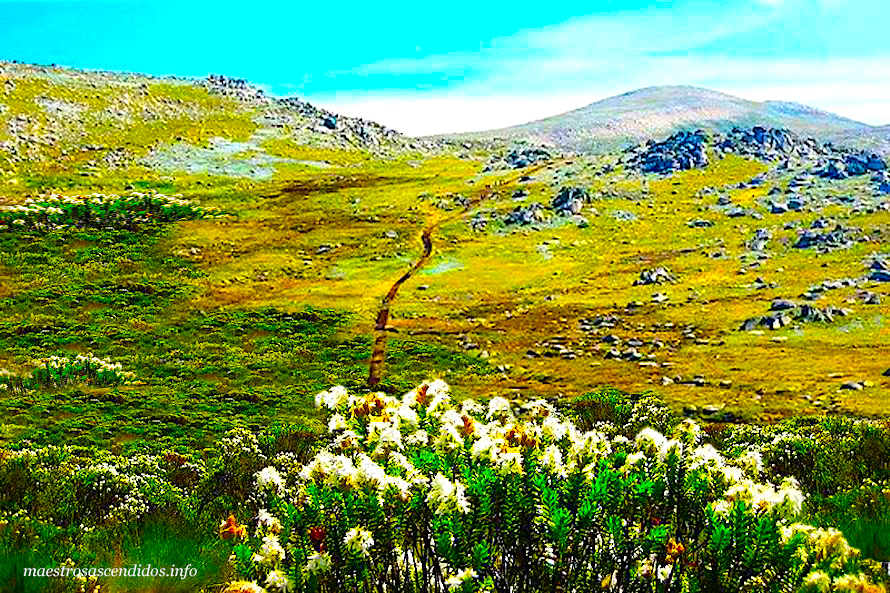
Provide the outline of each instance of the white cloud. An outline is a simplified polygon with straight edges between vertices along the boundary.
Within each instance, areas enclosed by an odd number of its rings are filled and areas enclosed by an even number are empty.
[[[366,77],[381,75],[419,76],[417,87],[430,90],[389,92],[353,92],[312,99],[338,112],[370,118],[412,135],[490,129],[508,126],[561,113],[634,88],[666,84],[687,84],[711,88],[754,100],[784,100],[806,104],[869,123],[886,124],[890,116],[890,94],[890,51],[843,58],[830,55],[815,57],[764,56],[758,58],[724,54],[701,55],[689,50],[742,34],[767,29],[781,33],[783,19],[798,18],[801,13],[817,14],[830,21],[833,12],[847,0],[754,0],[749,3],[730,3],[717,13],[693,2],[680,7],[575,18],[560,24],[497,38],[478,51],[432,55],[414,59],[401,58],[374,62],[339,74]],[[449,78],[447,88],[429,88],[429,80]]]
[[[583,106],[591,101],[588,94],[567,94],[546,96],[536,95],[506,95],[502,94],[486,96],[447,94],[426,94],[412,93],[401,95],[375,96],[348,95],[338,94],[337,98],[328,100],[309,98],[313,103],[345,115],[360,117],[381,123],[412,136],[417,136],[466,131],[487,130],[515,125],[561,113]]]
[[[597,62],[565,62],[542,60],[528,67],[562,69],[561,75],[572,81],[568,84],[556,85],[551,80],[532,90],[511,90],[509,73],[499,74],[484,82],[469,83],[452,90],[377,94],[365,92],[342,93],[307,99],[334,111],[377,121],[410,135],[418,135],[495,129],[556,115],[635,88],[661,84],[688,84],[710,88],[756,101],[777,100],[801,103],[873,125],[890,124],[890,59],[880,55],[868,60],[786,60],[772,61],[726,58],[710,59],[673,56],[640,60],[634,66],[635,74],[608,75]]]

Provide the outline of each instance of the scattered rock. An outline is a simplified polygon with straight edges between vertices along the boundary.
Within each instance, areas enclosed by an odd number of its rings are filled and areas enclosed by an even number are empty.
[[[669,269],[660,266],[653,269],[646,269],[641,272],[639,278],[633,282],[633,286],[644,285],[660,284],[667,283],[673,283],[677,281],[677,278],[673,275]]]
[[[552,159],[550,152],[543,148],[539,147],[515,147],[503,157],[493,157],[486,166],[484,170],[488,171],[507,168],[512,169],[524,168],[543,161],[547,161]]]
[[[687,222],[687,226],[691,228],[705,228],[714,226],[714,223],[712,221],[701,219],[695,219]]]
[[[725,408],[725,404],[721,403],[722,404],[711,404],[703,406],[701,410],[702,415],[710,416],[716,414],[720,412]]]
[[[754,236],[751,241],[748,242],[747,247],[752,251],[757,252],[761,252],[765,250],[768,243],[772,236],[770,232],[766,229],[761,228],[756,230]]]
[[[543,210],[543,205],[537,202],[533,202],[525,206],[518,206],[504,217],[504,224],[508,225],[528,225],[537,222],[542,222],[546,219]]]
[[[821,252],[826,252],[838,249],[848,248],[854,245],[858,240],[859,229],[850,228],[846,228],[839,225],[829,232],[818,232],[811,229],[802,231],[792,247],[800,249],[815,248]]]
[[[706,148],[708,137],[702,129],[694,132],[681,131],[671,136],[663,142],[648,141],[644,149],[639,146],[629,150],[630,154],[629,162],[631,166],[644,172],[669,173],[676,171],[705,167],[708,163]]]
[[[629,222],[637,219],[637,215],[632,212],[623,210],[615,210],[609,213],[616,220]]]
[[[553,199],[550,205],[556,213],[562,215],[575,215],[580,214],[585,204],[591,203],[591,197],[588,191],[584,189],[576,187],[563,187]]]
[[[770,309],[772,311],[784,311],[794,309],[797,305],[793,302],[789,300],[783,299],[775,299],[772,303]]]

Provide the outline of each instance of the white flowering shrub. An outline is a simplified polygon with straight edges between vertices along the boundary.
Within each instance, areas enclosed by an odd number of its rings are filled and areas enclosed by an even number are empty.
[[[131,383],[135,378],[135,373],[123,370],[122,364],[88,354],[71,357],[52,356],[35,360],[31,363],[34,367],[31,372],[23,375],[16,375],[5,369],[0,369],[0,390],[21,391],[37,388],[58,388],[76,384],[87,384],[102,387]]]
[[[133,229],[136,225],[149,222],[169,222],[177,220],[224,216],[217,209],[200,207],[180,196],[168,196],[154,192],[148,193],[133,192],[128,195],[102,194],[67,196],[52,194],[36,199],[27,199],[23,204],[0,206],[0,232],[44,232],[67,228],[106,228]]]
[[[561,591],[883,591],[861,573],[858,554],[837,531],[821,530],[798,522],[805,497],[793,478],[762,481],[756,457],[732,461],[701,441],[697,424],[683,421],[668,435],[645,427],[631,439],[594,430],[582,431],[542,400],[517,408],[503,398],[493,398],[486,407],[471,400],[454,402],[444,381],[432,381],[399,398],[382,394],[352,395],[340,386],[319,394],[316,404],[329,410],[330,443],[298,471],[276,468],[274,463],[255,473],[256,492],[267,500],[264,510],[244,526],[232,515],[220,526],[220,535],[234,544],[231,562],[240,580],[231,582],[225,591],[390,591],[394,592]]]
[[[679,421],[664,402],[652,393],[630,394],[614,389],[606,388],[602,390],[586,394],[572,401],[570,411],[574,423],[583,430],[597,429],[609,433],[619,433],[631,437],[644,428],[650,427],[664,433],[670,432]]]
[[[830,496],[851,487],[857,487],[867,480],[882,476],[890,478],[890,422],[827,416],[790,419],[774,425],[726,425],[711,432],[715,442],[732,457],[755,453],[761,456],[765,468],[770,473],[796,476],[810,494]]]

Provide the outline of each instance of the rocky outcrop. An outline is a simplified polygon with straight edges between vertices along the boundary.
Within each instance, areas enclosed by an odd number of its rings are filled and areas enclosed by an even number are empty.
[[[504,223],[507,225],[528,225],[537,222],[541,222],[546,219],[543,205],[537,202],[533,202],[525,206],[518,206],[504,217]]]
[[[579,187],[562,187],[550,204],[552,208],[558,215],[576,215],[580,214],[584,206],[591,202],[591,196],[587,190]]]
[[[626,151],[629,155],[626,161],[630,167],[646,172],[663,173],[705,167],[708,163],[706,148],[709,138],[702,129],[694,132],[680,132],[671,136],[663,142],[648,141],[643,148],[639,145]]]
[[[890,173],[887,171],[881,171],[872,175],[872,181],[875,185],[878,192],[882,194],[890,194]]]
[[[869,267],[869,280],[880,282],[890,282],[890,265],[885,260],[875,259]]]
[[[639,278],[633,282],[633,286],[643,285],[647,285],[667,283],[675,283],[677,280],[673,273],[667,268],[659,266],[653,269],[646,269],[641,272]]]
[[[791,160],[807,162],[814,167],[813,172],[820,177],[838,179],[888,170],[886,161],[876,154],[834,146],[830,143],[822,144],[812,138],[803,138],[786,129],[755,126],[749,130],[736,127],[726,134],[715,134],[710,137],[702,130],[678,132],[662,142],[649,141],[644,145],[639,145],[627,149],[624,161],[628,167],[644,172],[666,173],[704,167],[708,164],[708,150],[712,149],[718,158],[729,153],[769,162],[782,162],[786,168]],[[755,187],[765,181],[761,177],[745,182],[744,187]]]
[[[799,157],[815,157],[822,154],[823,150],[815,139],[809,138],[801,138],[786,129],[776,128],[765,128],[757,126],[748,131],[735,127],[728,134],[715,136],[714,147],[723,153],[732,153],[755,158],[766,161],[775,161],[784,160],[794,156]]]
[[[833,229],[829,231],[817,231],[814,222],[814,228],[808,229],[801,232],[793,246],[794,248],[803,249],[814,248],[822,252],[826,252],[838,249],[844,249],[853,246],[858,240],[859,230],[854,228],[844,227],[838,225]]]
[[[243,79],[228,77],[221,75],[211,74],[200,83],[211,93],[235,98],[245,102],[261,104],[269,103],[270,99],[265,94],[263,90],[250,84],[247,80]]]
[[[807,304],[798,306],[791,302],[792,307],[785,307],[790,301],[780,300],[774,302],[772,307],[773,313],[760,317],[749,318],[739,327],[739,331],[751,331],[761,328],[776,330],[789,325],[795,320],[801,322],[812,322],[831,323],[838,317],[847,316],[850,311],[832,306],[820,308]],[[775,308],[778,301],[780,308]]]
[[[886,162],[878,155],[861,152],[852,152],[830,148],[834,149],[829,154],[829,161],[818,170],[817,174],[821,177],[838,180],[875,172],[886,171],[887,167]]]
[[[540,147],[516,147],[503,156],[492,156],[483,171],[488,171],[506,169],[518,169],[527,167],[541,162],[545,162],[554,158],[549,151]]]

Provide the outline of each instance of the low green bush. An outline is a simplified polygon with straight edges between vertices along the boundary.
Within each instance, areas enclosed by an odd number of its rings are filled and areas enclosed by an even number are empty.
[[[151,222],[170,222],[178,220],[221,216],[218,210],[202,208],[193,203],[178,196],[168,196],[152,192],[148,193],[133,192],[129,195],[101,194],[66,196],[53,194],[36,199],[27,199],[24,204],[0,206],[0,232],[47,232],[64,228],[133,229],[138,225]]]

